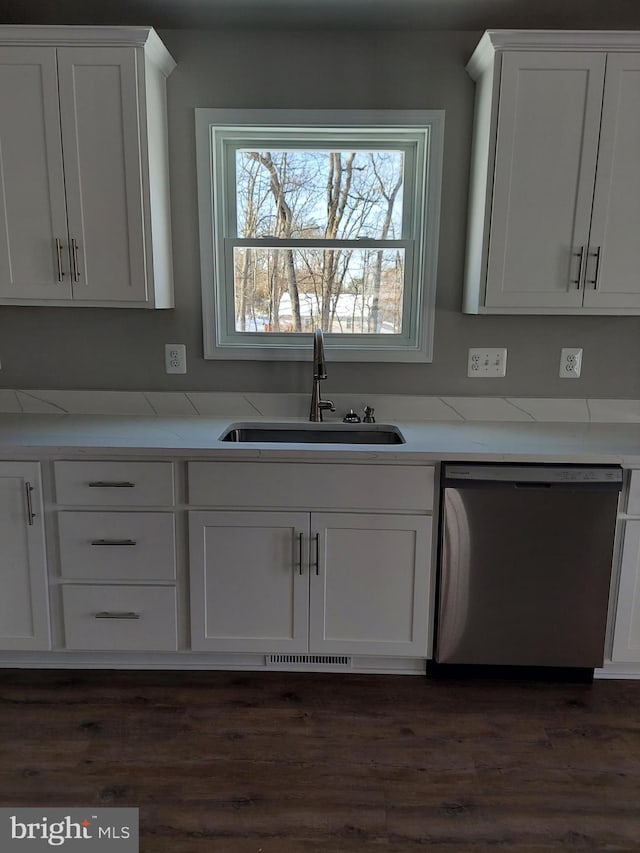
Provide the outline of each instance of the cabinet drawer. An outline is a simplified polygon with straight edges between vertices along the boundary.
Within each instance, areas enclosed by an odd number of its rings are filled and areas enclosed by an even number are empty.
[[[174,475],[173,462],[82,461],[63,461],[54,463],[56,499],[59,504],[69,504],[105,506],[141,506],[174,505]]]
[[[366,465],[260,462],[193,462],[188,464],[189,501],[192,505],[219,507],[252,507],[318,509],[349,509],[395,511],[429,511],[433,508],[434,470],[431,466],[388,465]]]
[[[176,593],[174,587],[131,586],[119,585],[73,585],[62,588],[66,648],[80,650],[145,650],[168,651],[177,649],[177,628]]]
[[[107,580],[171,580],[175,578],[176,569],[175,550],[175,522],[173,513],[121,512],[59,512],[58,521],[62,577]]]

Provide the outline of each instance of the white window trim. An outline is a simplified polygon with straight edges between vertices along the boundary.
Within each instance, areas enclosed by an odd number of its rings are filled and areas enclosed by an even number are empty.
[[[325,346],[333,361],[358,362],[427,362],[432,361],[444,130],[444,110],[405,111],[387,110],[376,111],[324,110],[234,110],[196,109],[196,157],[198,189],[204,347],[204,359],[287,360],[308,360],[311,343],[311,333],[269,334],[268,345],[263,339],[247,342],[240,333],[233,334],[233,343],[225,333],[225,318],[219,314],[215,290],[215,277],[220,273],[217,268],[215,191],[216,173],[211,129],[215,126],[274,127],[370,128],[377,131],[396,128],[417,130],[428,128],[428,154],[424,177],[426,189],[422,220],[429,224],[421,241],[420,256],[422,288],[412,288],[411,314],[417,333],[412,341],[398,343],[396,336],[370,336],[359,334],[348,337],[325,333]]]

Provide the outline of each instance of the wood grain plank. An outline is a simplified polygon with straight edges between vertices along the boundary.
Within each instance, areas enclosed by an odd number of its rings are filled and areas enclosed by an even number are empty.
[[[380,850],[398,853],[424,848],[458,853],[499,848],[515,851],[586,849],[637,850],[640,833],[640,682],[597,682],[593,685],[481,682],[435,682],[422,678],[300,673],[154,672],[47,672],[0,670],[0,801],[3,805],[46,806],[58,805],[133,806],[140,809],[141,853],[357,853]]]

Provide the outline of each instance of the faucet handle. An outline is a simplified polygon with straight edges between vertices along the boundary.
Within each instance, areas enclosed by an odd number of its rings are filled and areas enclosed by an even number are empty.
[[[360,423],[361,419],[359,415],[352,410],[354,409],[350,409],[349,412],[344,415],[343,420],[344,423]]]
[[[328,400],[323,400],[321,399],[317,401],[317,406],[318,416],[315,420],[322,422],[323,420],[323,411],[328,410],[335,413],[335,407],[332,401]]]
[[[364,409],[364,414],[363,423],[375,423],[374,408],[367,405]]]

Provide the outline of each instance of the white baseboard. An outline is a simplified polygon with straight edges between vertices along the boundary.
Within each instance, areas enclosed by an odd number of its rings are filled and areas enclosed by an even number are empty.
[[[280,665],[268,665],[268,655],[258,654],[224,654],[191,652],[157,653],[124,652],[120,653],[100,652],[17,652],[0,654],[0,668],[44,669],[137,670],[217,670],[322,672],[374,674],[425,675],[427,659],[351,656],[350,666],[336,666],[304,664]]]
[[[594,679],[624,679],[635,680],[640,679],[640,664],[628,663],[619,663],[615,664],[606,661],[603,667],[599,668],[594,671]]]

